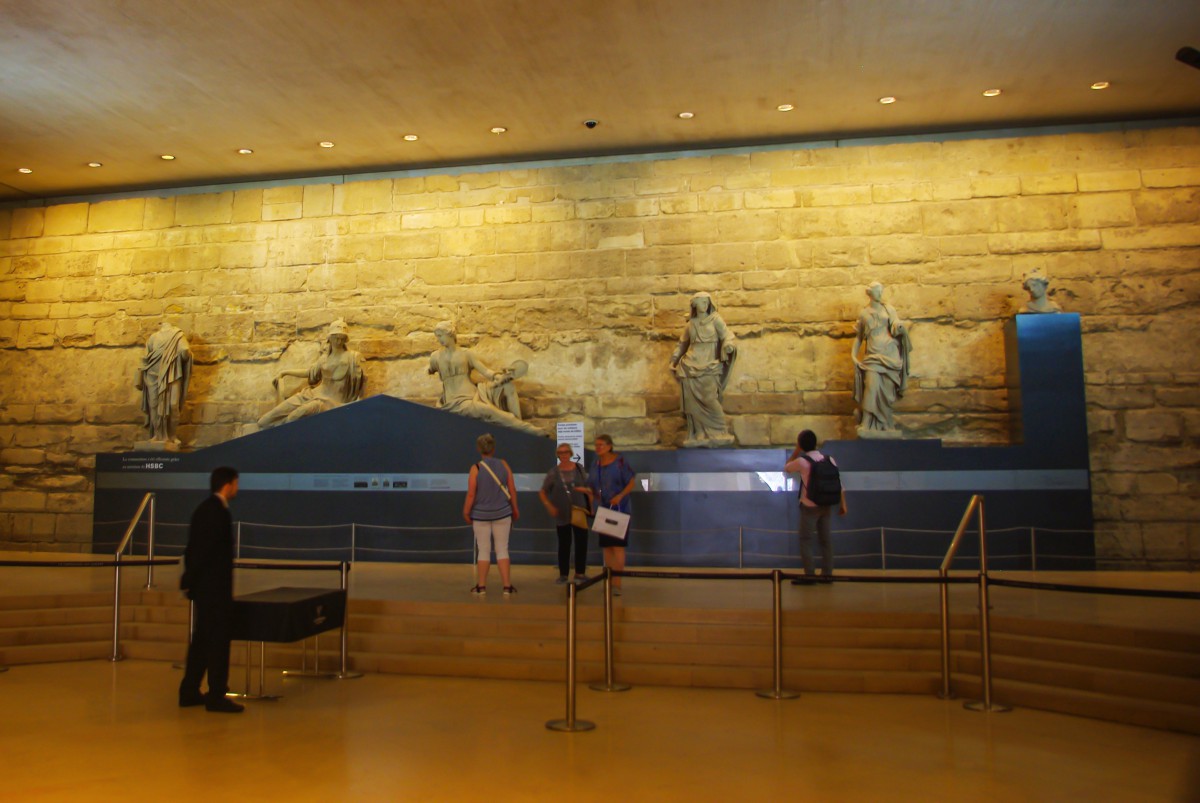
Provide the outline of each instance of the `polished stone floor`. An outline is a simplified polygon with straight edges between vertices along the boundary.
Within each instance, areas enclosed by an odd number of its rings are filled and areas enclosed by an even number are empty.
[[[375,801],[733,801],[1184,801],[1200,799],[1200,738],[1029,710],[989,714],[968,713],[959,703],[915,696],[807,694],[794,701],[767,701],[743,691],[640,688],[618,695],[579,689],[578,716],[597,723],[592,732],[568,734],[548,731],[543,722],[564,716],[564,688],[560,684],[372,675],[348,681],[286,680],[284,700],[250,704],[242,715],[219,715],[173,705],[179,673],[165,663],[130,661],[17,666],[0,676],[0,702],[6,715],[0,733],[0,799],[18,801],[204,800]]]

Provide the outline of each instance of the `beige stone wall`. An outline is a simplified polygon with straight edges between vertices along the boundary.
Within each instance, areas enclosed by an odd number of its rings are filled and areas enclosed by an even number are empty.
[[[742,344],[726,407],[742,445],[787,445],[803,425],[831,438],[852,436],[850,330],[867,282],[884,281],[889,299],[912,324],[914,379],[898,420],[912,437],[940,437],[955,443],[1004,443],[1008,437],[1001,321],[1022,301],[1020,277],[1035,266],[1051,275],[1053,297],[1067,310],[1082,312],[1096,509],[1104,554],[1174,560],[1200,557],[1196,438],[1200,433],[1200,314],[1200,129],[1184,128],[762,151],[153,197],[0,210],[0,544],[70,549],[88,539],[95,452],[129,449],[140,433],[132,375],[145,339],[164,316],[189,331],[197,363],[181,436],[200,447],[241,435],[272,403],[270,379],[279,368],[307,366],[329,321],[346,317],[353,346],[366,356],[367,390],[432,404],[440,385],[425,373],[434,322],[453,317],[463,340],[496,366],[522,357],[533,367],[521,386],[526,416],[549,428],[558,419],[586,420],[589,433],[608,430],[622,447],[671,446],[682,428],[677,388],[666,366],[693,291],[709,290]]]

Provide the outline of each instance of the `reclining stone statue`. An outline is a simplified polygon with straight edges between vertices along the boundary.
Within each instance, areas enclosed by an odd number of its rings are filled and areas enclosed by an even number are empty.
[[[522,361],[517,361],[508,369],[499,372],[491,371],[471,350],[458,347],[456,330],[452,321],[444,321],[435,326],[434,333],[441,347],[431,354],[428,374],[439,374],[443,384],[443,390],[437,406],[441,409],[542,436],[547,434],[521,419],[518,395],[511,381],[525,374],[528,366]],[[488,381],[476,384],[471,378],[472,370],[478,373]]]
[[[273,381],[273,385],[280,391],[280,381],[285,377],[299,377],[307,380],[306,386],[280,402],[257,422],[261,430],[283,423],[289,423],[304,417],[332,409],[361,398],[365,383],[360,354],[347,348],[348,338],[346,323],[341,318],[330,325],[325,346],[317,360],[307,369],[282,370]]]

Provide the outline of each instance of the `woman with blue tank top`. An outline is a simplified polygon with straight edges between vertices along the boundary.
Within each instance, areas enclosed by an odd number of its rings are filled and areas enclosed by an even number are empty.
[[[513,475],[506,461],[495,457],[495,442],[492,434],[483,434],[477,440],[477,447],[482,459],[470,469],[467,494],[462,515],[472,525],[478,549],[477,566],[477,582],[470,592],[477,596],[485,594],[493,543],[503,585],[503,593],[507,596],[517,591],[511,583],[508,545],[512,522],[520,518]]]
[[[628,514],[632,512],[629,497],[635,486],[635,473],[622,456],[614,451],[613,439],[608,434],[600,434],[595,437],[594,446],[597,456],[588,475],[588,482],[593,491],[593,498],[596,504]],[[626,561],[626,552],[629,536],[628,532],[623,540],[604,535],[598,535],[599,544],[603,550],[605,566],[617,571],[624,570]],[[622,595],[621,578],[616,576],[613,580],[613,594],[618,596]]]

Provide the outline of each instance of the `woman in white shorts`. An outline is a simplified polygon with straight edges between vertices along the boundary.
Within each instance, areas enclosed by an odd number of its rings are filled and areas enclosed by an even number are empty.
[[[478,550],[477,565],[477,583],[471,590],[471,594],[482,595],[486,593],[486,585],[493,545],[503,584],[504,596],[517,592],[511,581],[508,545],[512,522],[520,518],[512,472],[505,460],[494,457],[495,441],[491,434],[483,434],[477,440],[477,447],[482,459],[470,469],[468,489],[462,515],[473,527]]]

